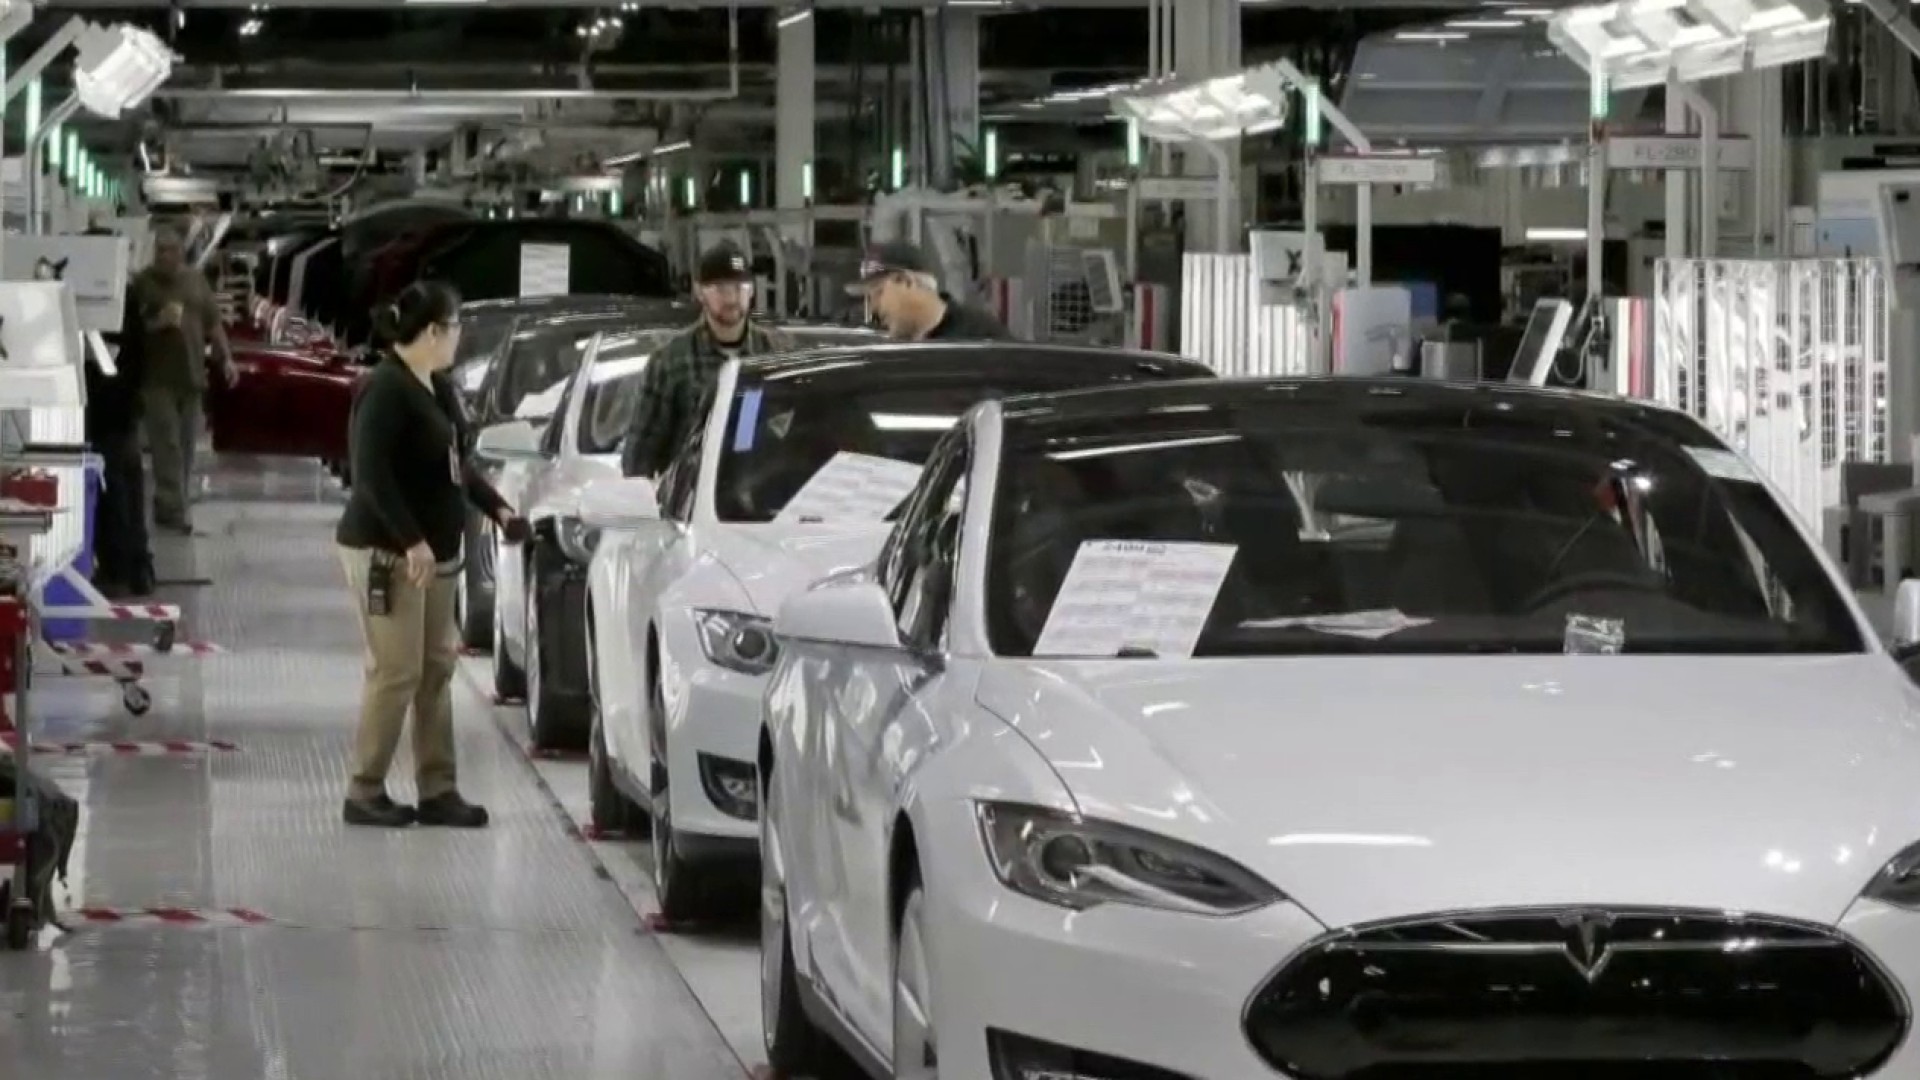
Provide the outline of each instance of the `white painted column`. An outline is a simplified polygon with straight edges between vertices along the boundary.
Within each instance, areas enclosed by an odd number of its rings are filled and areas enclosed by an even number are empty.
[[[1676,259],[1687,257],[1690,246],[1688,210],[1689,176],[1685,170],[1670,169],[1665,171],[1665,258]],[[1670,73],[1665,98],[1665,126],[1667,134],[1680,135],[1688,133],[1688,115],[1677,76]]]
[[[982,154],[979,94],[980,78],[980,14],[976,11],[943,7],[937,16],[943,29],[936,46],[941,50],[940,65],[945,126],[950,142],[945,151],[946,162],[953,163]],[[940,153],[936,150],[936,172]]]
[[[1240,6],[1238,0],[1173,0],[1174,16],[1171,26],[1175,72],[1180,79],[1200,79],[1233,73],[1241,68]],[[1215,214],[1227,214],[1225,234],[1232,238],[1232,251],[1242,247],[1240,199],[1236,196],[1223,207],[1189,202],[1187,209],[1187,248],[1195,252],[1213,251],[1218,247]],[[1186,176],[1216,176],[1215,158],[1201,147],[1187,147],[1183,156]],[[1237,191],[1239,177],[1240,147],[1236,140],[1223,145],[1226,169]]]
[[[783,14],[777,22],[775,186],[775,207],[787,211],[807,206],[809,177],[813,168],[816,134],[816,19],[811,10]]]

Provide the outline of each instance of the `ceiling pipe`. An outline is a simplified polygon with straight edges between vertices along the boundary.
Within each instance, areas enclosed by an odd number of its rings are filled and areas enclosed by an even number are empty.
[[[66,49],[75,42],[88,25],[86,19],[76,16],[71,18],[47,40],[15,71],[8,76],[4,85],[4,97],[0,97],[0,105],[10,102],[17,96],[53,62]]]
[[[727,88],[706,90],[619,90],[585,87],[518,88],[507,89],[393,88],[260,87],[240,88],[210,87],[162,87],[152,96],[172,100],[311,100],[399,102],[470,101],[476,102],[591,101],[660,101],[684,103],[723,102],[739,98],[741,83],[738,7],[728,7],[728,37]]]
[[[44,233],[42,177],[44,170],[39,167],[42,152],[48,137],[59,130],[80,108],[81,102],[78,93],[72,93],[46,116],[29,140],[22,158],[26,178],[28,211],[25,229],[29,235]]]

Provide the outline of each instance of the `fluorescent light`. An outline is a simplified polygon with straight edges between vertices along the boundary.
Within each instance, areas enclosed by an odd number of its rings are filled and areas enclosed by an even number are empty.
[[[1550,9],[1542,8],[1517,7],[1507,9],[1502,13],[1507,16],[1519,18],[1550,18],[1554,12]]]
[[[776,29],[784,29],[801,23],[812,17],[813,13],[811,9],[808,9],[790,13],[779,18],[776,24]]]
[[[688,150],[691,146],[690,141],[683,141],[657,146],[650,151],[650,156],[658,156]]]
[[[957,416],[878,413],[872,413],[870,419],[876,429],[883,431],[906,431],[943,432],[951,429],[957,421]]]
[[[1407,31],[1395,33],[1395,40],[1408,41],[1444,42],[1466,40],[1470,35],[1463,32],[1431,31]]]
[[[1494,30],[1519,28],[1525,25],[1522,20],[1514,19],[1462,19],[1448,21],[1445,26],[1463,30]]]
[[[1525,233],[1525,240],[1532,242],[1578,242],[1587,240],[1587,230],[1582,228],[1538,227],[1529,227]]]

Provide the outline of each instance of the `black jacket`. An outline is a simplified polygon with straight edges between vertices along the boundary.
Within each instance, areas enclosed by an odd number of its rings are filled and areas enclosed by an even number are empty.
[[[945,315],[925,336],[925,340],[1013,340],[1013,335],[997,318],[983,309],[962,303],[948,297]]]
[[[430,390],[396,357],[382,358],[357,389],[350,422],[349,452],[352,483],[348,503],[335,535],[340,546],[401,554],[424,539],[440,562],[450,562],[460,557],[468,503],[492,518],[507,506],[502,498],[469,462],[470,436],[456,390],[444,375],[435,374]]]
[[[134,434],[140,419],[140,388],[144,380],[145,353],[137,306],[129,289],[123,314],[123,332],[103,334],[103,338],[115,351],[116,375],[110,376],[100,367],[91,349],[87,350],[85,372],[87,397],[84,420],[87,440],[93,444]]]

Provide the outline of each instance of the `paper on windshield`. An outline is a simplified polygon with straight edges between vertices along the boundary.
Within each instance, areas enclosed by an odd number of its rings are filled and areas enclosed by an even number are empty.
[[[1622,651],[1626,642],[1626,632],[1624,620],[1573,613],[1569,613],[1566,618],[1563,646],[1564,653],[1570,655],[1617,655]]]
[[[563,380],[537,393],[524,396],[515,410],[516,419],[543,420],[550,418],[557,412],[567,387],[567,382]]]
[[[1745,460],[1737,454],[1727,450],[1715,448],[1685,447],[1686,452],[1704,472],[1717,479],[1745,482],[1758,482],[1759,478]]]
[[[1239,625],[1248,629],[1272,629],[1301,628],[1324,633],[1378,640],[1404,630],[1430,625],[1432,619],[1407,616],[1395,608],[1319,615],[1257,619],[1244,621]]]
[[[922,466],[884,457],[841,451],[815,472],[774,519],[784,523],[830,522],[881,522],[910,494],[920,477]]]
[[[1237,545],[1190,542],[1148,542],[1094,540],[1082,542],[1054,601],[1033,653],[1037,656],[1111,657],[1135,648],[1162,657],[1191,657],[1237,550]]]

